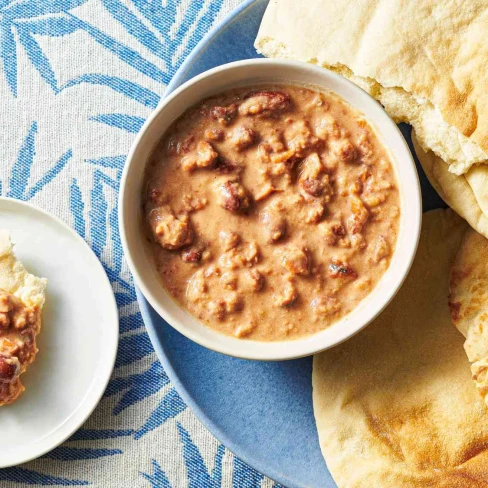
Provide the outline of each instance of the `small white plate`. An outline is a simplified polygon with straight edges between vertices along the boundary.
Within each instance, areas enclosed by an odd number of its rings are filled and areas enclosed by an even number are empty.
[[[64,441],[81,426],[95,408],[104,393],[114,365],[118,342],[118,312],[112,288],[101,264],[89,247],[75,231],[53,216],[29,204],[6,198],[0,198],[0,228],[10,229],[15,253],[29,272],[48,279],[46,302],[43,312],[43,325],[37,341],[39,350],[36,360],[21,377],[26,390],[15,403],[0,408],[0,468],[27,462],[49,451]]]

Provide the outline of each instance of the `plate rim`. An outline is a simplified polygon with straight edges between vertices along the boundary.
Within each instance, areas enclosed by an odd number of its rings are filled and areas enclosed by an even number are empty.
[[[110,281],[100,261],[86,241],[70,226],[58,217],[46,210],[29,202],[8,197],[0,196],[0,207],[4,204],[23,207],[34,213],[39,213],[49,220],[53,221],[80,243],[97,263],[104,276],[103,281],[110,291],[111,299],[107,301],[107,307],[111,308],[115,318],[113,331],[111,356],[106,359],[106,371],[105,376],[99,372],[87,391],[81,402],[61,424],[53,431],[40,439],[33,441],[24,448],[28,452],[25,456],[20,455],[4,464],[0,459],[0,469],[16,466],[36,459],[51,451],[63,443],[77,431],[92,414],[102,399],[113,372],[117,355],[119,339],[119,317],[118,308]],[[74,422],[71,426],[69,421]]]
[[[299,486],[292,480],[285,479],[281,473],[274,470],[258,461],[249,459],[247,455],[240,454],[238,446],[218,427],[213,423],[207,415],[193,399],[184,384],[180,381],[157,336],[156,328],[151,317],[155,312],[137,285],[135,285],[137,298],[142,317],[153,347],[165,371],[174,387],[185,403],[196,417],[215,438],[237,457],[252,468],[273,481],[287,487]],[[164,93],[162,99],[167,96],[182,83],[178,81],[188,69],[200,56],[212,39],[217,35],[248,8],[252,8],[260,0],[245,0],[220,20],[200,41],[173,76]]]
[[[161,363],[173,386],[191,411],[213,437],[235,456],[261,474],[269,478],[274,482],[286,487],[291,488],[297,486],[293,480],[285,479],[282,473],[276,472],[273,469],[259,461],[249,459],[247,455],[239,453],[239,448],[231,438],[220,428],[213,423],[208,416],[193,399],[186,387],[180,380],[176,374],[171,362],[167,357],[162,346],[157,338],[157,334],[150,318],[152,313],[158,314],[151,307],[149,303],[145,298],[140,289],[136,286],[136,293],[142,317],[152,344]],[[196,347],[203,347],[196,343]],[[182,334],[175,330],[175,333]],[[166,327],[171,327],[168,323]],[[146,325],[151,322],[150,326]],[[189,341],[191,340],[185,337]]]
[[[179,86],[183,83],[177,81],[182,77],[191,65],[199,58],[209,42],[224,28],[239,15],[245,10],[257,3],[257,0],[243,0],[242,3],[232,10],[226,15],[214,26],[205,34],[186,58],[172,77],[163,94],[160,103]]]

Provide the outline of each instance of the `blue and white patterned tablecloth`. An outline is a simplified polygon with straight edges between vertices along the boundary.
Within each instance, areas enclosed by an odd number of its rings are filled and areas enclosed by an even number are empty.
[[[88,242],[102,262],[112,283],[120,310],[120,344],[115,370],[103,400],[88,421],[71,439],[42,458],[18,467],[0,470],[0,487],[37,486],[154,487],[163,488],[272,487],[274,483],[243,464],[215,440],[198,422],[173,389],[153,350],[139,312],[131,277],[122,255],[117,224],[117,192],[124,160],[134,137],[151,111],[156,107],[167,84],[186,56],[207,31],[241,0],[0,0],[0,98],[2,104],[0,138],[1,155],[0,194],[29,201],[53,213],[75,228]]]

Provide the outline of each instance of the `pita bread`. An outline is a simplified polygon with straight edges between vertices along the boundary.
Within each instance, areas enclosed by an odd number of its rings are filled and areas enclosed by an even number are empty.
[[[462,345],[463,338],[450,322],[448,299],[449,270],[468,225],[450,210],[436,210],[425,214],[419,249],[412,269],[404,285],[387,309],[371,324],[357,335],[341,345],[315,356],[313,368],[313,401],[321,448],[332,476],[340,488],[448,488],[488,488],[488,413],[472,382]]]
[[[471,229],[466,234],[451,271],[450,280],[450,297],[449,304],[453,323],[466,338],[464,345],[465,350],[471,365],[472,375],[479,392],[488,406],[488,240]]]
[[[425,150],[430,149],[448,164],[451,172],[462,175],[474,164],[488,160],[488,99],[485,94],[488,78],[486,63],[488,56],[488,3],[484,0],[455,0],[411,2],[404,0],[311,0],[305,4],[294,0],[271,0],[264,16],[255,44],[257,51],[269,57],[290,58],[314,63],[338,72],[354,81],[382,103],[389,114],[397,121],[409,122],[415,129],[421,145]]]
[[[412,139],[415,151],[427,177],[432,185],[446,203],[470,224],[472,228],[487,238],[488,238],[488,207],[486,214],[482,211],[487,206],[486,192],[483,188],[483,181],[488,178],[488,166],[473,167],[466,175],[455,175],[449,172],[445,163],[431,151],[425,152],[420,145],[414,131],[412,133]],[[484,188],[488,188],[488,180]],[[474,181],[474,187],[470,184]],[[480,202],[484,203],[482,208]]]
[[[0,230],[0,289],[6,292],[14,295],[21,300],[25,305],[30,307],[34,306],[43,307],[45,300],[45,291],[47,284],[47,279],[38,277],[28,272],[20,261],[16,257],[13,251],[13,245],[10,238],[10,234],[8,230]]]
[[[479,206],[484,215],[488,217],[488,166],[484,165],[478,165],[472,167],[469,172],[465,175],[468,182],[473,191]]]
[[[28,272],[24,266],[14,254],[13,247],[8,230],[0,230],[0,290],[1,290],[13,295],[19,299],[28,307],[32,307],[36,306],[41,311],[45,301],[45,292],[47,284],[47,279],[38,277]],[[14,403],[25,389],[21,381],[21,377],[17,377],[13,382],[4,382],[0,381],[0,407],[6,404]],[[30,363],[34,361],[37,350],[34,335],[33,354],[22,360],[20,373],[22,374]],[[2,330],[0,330],[0,353],[5,353],[4,346],[8,350],[12,344],[5,346]],[[39,332],[41,325],[39,321],[38,329],[34,331],[35,335]],[[7,335],[6,342],[8,343],[11,338]],[[16,356],[17,352],[12,355]]]

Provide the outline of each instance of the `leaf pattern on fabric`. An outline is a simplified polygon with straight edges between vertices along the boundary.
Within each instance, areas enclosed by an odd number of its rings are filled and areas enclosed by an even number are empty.
[[[80,27],[76,19],[69,17],[44,17],[53,14],[66,14],[72,9],[83,4],[88,0],[44,0],[36,1],[28,0],[20,1],[12,0],[3,3],[0,12],[0,51],[6,80],[13,95],[17,97],[18,87],[17,47],[15,33],[17,33],[19,42],[33,66],[56,93],[57,87],[56,78],[49,61],[32,34],[54,36],[60,36],[72,33]]]
[[[157,428],[169,419],[177,417],[182,412],[186,409],[186,406],[175,389],[171,389],[163,398],[153,412],[141,429],[135,433],[135,439],[139,439],[149,432]]]
[[[179,422],[177,425],[183,447],[183,454],[188,474],[189,488],[198,488],[202,486],[211,487],[220,487],[222,478],[222,462],[224,454],[224,448],[221,444],[218,448],[215,459],[215,465],[211,473],[207,469],[201,453],[197,446],[193,442],[189,434]]]
[[[37,203],[66,220],[89,245],[102,263],[112,285],[119,310],[120,343],[114,372],[100,405],[84,426],[64,443],[42,457],[25,465],[0,470],[0,486],[7,488],[22,486],[127,486],[124,471],[139,480],[134,486],[208,488],[223,487],[230,478],[234,486],[249,488],[265,486],[267,480],[237,459],[205,434],[214,447],[210,453],[194,444],[195,434],[203,428],[195,422],[158,361],[146,332],[138,306],[133,282],[122,254],[117,202],[120,179],[130,144],[152,110],[158,106],[165,87],[186,57],[223,12],[236,5],[237,0],[0,0],[0,87],[4,96],[5,117],[3,126],[11,156],[0,168],[0,195]],[[171,445],[181,450],[176,476]],[[224,456],[231,460],[225,467]],[[225,469],[232,470],[224,478]]]
[[[112,127],[124,130],[131,133],[138,133],[146,120],[142,118],[125,114],[114,113],[112,114],[101,114],[91,117],[90,120],[102,123]]]
[[[30,200],[40,191],[50,183],[63,169],[72,156],[72,151],[68,150],[35,184],[29,186],[31,171],[35,161],[35,141],[37,133],[37,123],[33,122],[29,130],[19,151],[17,159],[12,168],[10,180],[10,188],[6,195],[8,197],[24,200]]]
[[[153,470],[152,474],[145,473],[141,473],[144,478],[150,482],[152,488],[171,488],[171,485],[169,481],[161,467],[156,460],[153,459],[152,462]]]
[[[41,472],[32,471],[24,468],[14,467],[16,468],[5,468],[0,470],[0,480],[7,482],[12,482],[17,484],[11,486],[20,486],[16,483],[23,483],[24,485],[49,486],[82,486],[91,485],[88,481],[64,478],[45,474]]]
[[[60,87],[59,91],[61,91],[82,84],[88,84],[106,86],[115,91],[150,108],[156,108],[161,98],[155,93],[147,89],[136,83],[118,77],[99,74],[84,74],[82,75],[67,82],[67,83]]]

